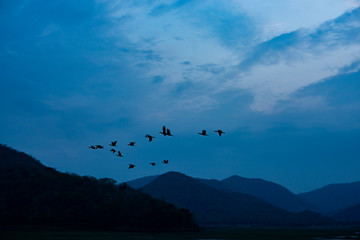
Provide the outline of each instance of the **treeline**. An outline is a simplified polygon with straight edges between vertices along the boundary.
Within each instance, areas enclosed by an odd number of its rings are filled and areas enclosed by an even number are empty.
[[[196,230],[197,226],[190,212],[185,209],[179,209],[173,205],[153,198],[129,187],[125,184],[117,185],[115,181],[107,178],[99,180],[93,177],[83,177],[73,174],[61,173],[52,168],[46,167],[30,156],[0,144],[0,225],[29,225],[52,226],[65,226],[69,227],[114,230]]]

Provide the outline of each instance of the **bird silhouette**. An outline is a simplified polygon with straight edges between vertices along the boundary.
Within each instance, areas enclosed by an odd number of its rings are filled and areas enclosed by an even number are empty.
[[[89,147],[89,148],[94,149],[96,149],[96,147],[92,145],[90,146]]]
[[[224,134],[226,133],[221,130],[217,130],[213,132],[217,132],[219,135],[220,137],[223,133]]]
[[[157,165],[156,164],[152,162],[153,163],[149,163],[153,166]]]
[[[117,141],[113,141],[115,142],[110,142],[112,143],[108,145],[112,146],[116,146]]]
[[[117,156],[122,157],[123,157],[123,156],[119,150]]]
[[[117,151],[114,149],[109,150],[114,153]]]
[[[159,132],[165,136],[167,135],[166,128],[164,125],[162,128],[162,132]]]
[[[169,160],[163,160],[163,162],[161,163],[168,164]]]
[[[156,138],[148,134],[146,134],[145,137],[149,139],[149,143],[150,142],[154,139],[152,138]]]
[[[167,129],[166,134],[168,136],[173,136],[170,131],[170,129]]]
[[[202,130],[202,132],[201,133],[197,133],[204,136],[208,136],[206,132],[206,130]]]
[[[105,148],[101,145],[95,145],[96,149],[102,149]]]
[[[162,128],[162,132],[159,132],[165,136],[173,136],[170,131],[170,129],[169,129],[164,126]]]
[[[135,146],[135,142],[129,142],[129,144],[127,145],[131,146]]]
[[[129,164],[128,170],[129,169],[134,168],[136,166],[133,164]]]

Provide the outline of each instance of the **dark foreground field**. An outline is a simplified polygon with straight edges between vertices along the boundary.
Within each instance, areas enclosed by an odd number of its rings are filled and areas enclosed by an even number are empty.
[[[343,227],[345,228],[335,227],[337,228],[207,228],[199,232],[191,233],[132,233],[88,231],[69,231],[34,229],[9,229],[4,228],[0,230],[0,239],[5,240],[58,240],[132,240],[134,239],[169,240],[173,239],[178,240],[183,240],[187,239],[194,240],[217,239],[242,239],[246,240],[287,239],[360,239],[360,228]]]

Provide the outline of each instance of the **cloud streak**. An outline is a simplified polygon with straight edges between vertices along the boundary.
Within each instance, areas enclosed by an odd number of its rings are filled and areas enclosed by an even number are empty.
[[[245,2],[240,4],[235,1],[229,3],[210,1],[201,5],[196,1],[175,1],[170,4],[163,4],[156,1],[150,2],[146,5],[130,5],[121,3],[110,8],[109,17],[118,24],[111,30],[114,37],[118,33],[122,36],[138,50],[148,53],[144,59],[138,58],[138,64],[146,65],[148,70],[143,72],[145,78],[151,79],[162,76],[157,88],[147,95],[148,101],[155,101],[156,97],[171,98],[168,92],[179,92],[178,86],[193,82],[197,89],[189,88],[180,95],[175,95],[180,100],[174,105],[184,110],[188,106],[207,109],[223,100],[216,97],[219,93],[239,89],[239,92],[247,91],[253,94],[254,100],[250,107],[254,112],[272,113],[279,101],[288,100],[293,93],[305,87],[338,74],[340,70],[356,61],[359,56],[359,37],[356,33],[359,29],[358,8],[321,25],[317,25],[323,20],[327,20],[344,10],[358,7],[358,2],[349,0],[342,3],[337,2],[337,8],[331,8],[327,14],[310,19],[302,25],[296,21],[291,27],[282,29],[279,35],[264,42],[260,42],[265,33],[258,25],[260,20],[256,18],[255,10],[245,6],[264,6],[268,4],[261,0],[253,4]],[[300,7],[301,12],[306,10],[310,2],[302,3],[298,2],[283,6],[294,9]],[[325,0],[316,3],[317,7],[327,7]],[[297,30],[298,27],[312,27],[309,29]],[[290,29],[296,30],[290,33],[283,32]],[[163,104],[161,110],[167,107]],[[283,16],[286,20],[290,16]],[[307,13],[312,16],[316,13]]]
[[[276,104],[279,100],[285,100],[289,98],[291,94],[307,86],[326,79],[342,72],[348,66],[353,66],[360,58],[360,43],[359,26],[360,20],[359,15],[360,9],[356,9],[334,20],[328,22],[313,31],[299,31],[283,35],[261,44],[252,51],[246,60],[239,64],[238,69],[239,82],[234,81],[234,87],[251,91],[254,95],[254,101],[251,106],[254,111],[270,112],[275,108]]]

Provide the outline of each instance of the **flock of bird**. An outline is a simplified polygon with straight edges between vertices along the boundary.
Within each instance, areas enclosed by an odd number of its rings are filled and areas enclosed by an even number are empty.
[[[120,157],[124,157],[120,151],[113,149],[116,147],[117,141],[113,141],[108,145],[112,148],[109,150],[114,154],[117,152],[116,156]],[[160,133],[161,134],[164,136],[173,136],[171,133],[170,129],[169,129],[164,126],[163,125],[162,130]],[[104,146],[100,145],[93,145],[89,146],[89,148],[94,150],[97,149],[104,149]],[[145,137],[148,138],[148,141],[151,142],[153,141],[155,137],[148,134],[146,134]],[[204,136],[209,136],[206,130],[203,130],[199,133],[197,134]],[[225,134],[226,133],[219,129],[214,131],[215,133],[216,131],[221,138],[222,134]],[[136,142],[129,142],[128,144],[129,146],[134,147]],[[131,169],[135,167],[135,165],[130,163],[128,169]],[[169,160],[163,160],[162,163],[164,164],[168,164]],[[154,166],[157,164],[153,162],[152,162],[148,164],[152,165],[150,166]]]

